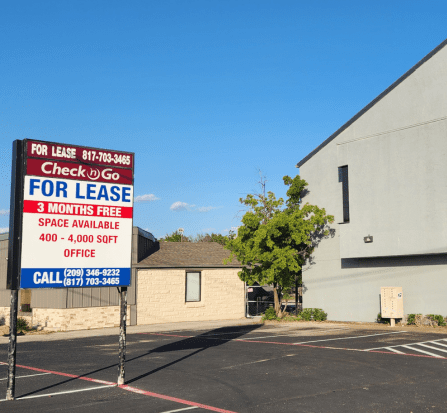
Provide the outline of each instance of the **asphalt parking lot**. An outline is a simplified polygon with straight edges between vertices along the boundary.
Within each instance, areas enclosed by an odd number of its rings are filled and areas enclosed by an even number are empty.
[[[74,412],[116,412],[139,411],[159,413],[197,411],[234,412],[436,412],[447,411],[446,371],[447,361],[447,335],[392,330],[362,329],[340,325],[322,327],[297,324],[287,325],[255,325],[231,326],[206,330],[188,330],[133,333],[127,335],[126,385],[117,387],[118,338],[113,335],[60,340],[19,342],[17,350],[16,401],[1,401],[0,408],[2,412],[32,411],[37,412],[67,411]],[[7,344],[0,344],[0,399],[6,395]]]

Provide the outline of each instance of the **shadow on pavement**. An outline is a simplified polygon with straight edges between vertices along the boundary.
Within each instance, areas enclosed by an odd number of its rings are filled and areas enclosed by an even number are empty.
[[[231,327],[226,327],[214,329],[195,336],[158,347],[138,356],[126,360],[126,371],[128,367],[127,363],[137,360],[154,353],[160,353],[177,351],[182,350],[197,350],[189,354],[174,361],[147,372],[126,382],[126,384],[132,383],[191,357],[209,348],[216,347],[234,339],[238,338],[249,332],[261,327],[263,325],[247,325],[249,326]],[[53,384],[19,396],[18,399],[38,393],[70,382],[78,379],[78,377],[87,377],[99,372],[118,366],[115,362],[114,364],[83,374],[78,375],[77,377],[71,378],[55,384]]]
[[[251,326],[235,327],[230,328],[228,327],[215,329],[190,338],[185,339],[156,348],[147,353],[128,360],[129,362],[154,353],[160,353],[183,350],[197,350],[192,353],[150,371],[134,378],[132,380],[126,381],[126,385],[132,383],[157,372],[198,354],[206,349],[219,346],[231,340],[237,339],[247,333],[255,330],[262,325],[249,325]]]

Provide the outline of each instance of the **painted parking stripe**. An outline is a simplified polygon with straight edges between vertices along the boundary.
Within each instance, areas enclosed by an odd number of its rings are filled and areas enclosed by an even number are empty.
[[[433,353],[423,350],[412,347],[409,345],[402,345],[400,346],[411,350],[414,351],[429,355],[433,357],[439,358],[443,358],[443,357]]]
[[[442,352],[447,353],[447,350],[431,346],[426,344],[421,343],[417,345],[421,346],[431,349]]]
[[[34,371],[38,371],[57,375],[77,379],[93,382],[106,385],[105,387],[118,387],[121,389],[131,392],[148,396],[165,400],[168,400],[183,404],[221,413],[236,413],[236,412],[218,408],[211,406],[203,404],[169,396],[147,391],[130,386],[126,385],[121,385],[117,386],[117,384],[113,382],[102,380],[95,379],[83,376],[76,375],[68,373],[54,371],[37,368],[29,366],[20,365],[16,365],[17,368],[22,368]],[[0,365],[8,365],[8,363],[0,362]]]
[[[21,376],[16,376],[15,379],[31,377],[43,375],[47,375],[52,373],[38,373],[40,374],[36,374]],[[0,379],[0,381],[7,380],[9,379],[7,378],[4,378]]]
[[[384,347],[385,349],[398,354],[405,354],[405,353],[390,347]]]
[[[255,340],[274,337],[289,336],[290,338],[290,334],[277,334],[275,335],[270,335],[268,336],[245,338],[241,340]]]
[[[180,409],[173,410],[162,412],[163,413],[171,413],[184,411],[199,408],[196,406],[191,406],[193,407],[189,407]]]
[[[114,386],[103,385],[101,386],[93,387],[81,389],[52,393],[40,394],[42,395],[36,395],[21,397],[16,398],[16,400],[32,399],[37,398],[46,397],[50,397],[67,394],[74,393],[96,390],[114,387]],[[8,399],[1,399],[0,401],[5,401]]]
[[[442,339],[419,342],[409,343],[405,344],[407,345],[417,345],[423,343],[437,343],[440,341],[447,341],[447,339],[442,338]],[[375,348],[366,349],[363,351],[367,351],[378,350],[383,348],[385,347],[379,347]],[[404,346],[402,344],[398,344],[400,345],[388,346],[388,348],[392,348]],[[444,344],[438,343],[442,345]]]
[[[443,343],[436,341],[438,342],[433,342],[431,343],[435,343],[435,344],[440,346],[447,347],[447,344],[443,344]]]
[[[269,344],[285,346],[294,346],[325,349],[351,351],[368,352],[392,355],[408,356],[413,357],[445,359],[445,357],[434,355],[422,354],[416,354],[406,353],[398,351],[394,351],[393,348],[403,346],[400,345],[367,349],[336,347],[308,344],[309,343],[313,343],[321,341],[329,341],[334,339],[319,340],[295,343],[268,341],[240,339],[228,339],[208,337],[208,339],[225,341],[230,342],[241,342],[250,343]],[[341,339],[349,339],[378,336],[392,334],[406,333],[408,331],[395,331],[397,332],[392,332],[369,335],[348,337],[338,338]],[[174,336],[173,334],[153,333],[138,333],[141,334],[146,334],[150,335],[153,334],[163,336],[163,335],[170,336]],[[189,336],[175,335],[174,337],[187,338],[201,338],[198,336]],[[447,339],[441,339],[446,341]]]
[[[396,331],[394,332],[382,333],[366,335],[361,336],[343,337],[326,339],[307,341],[295,343],[292,343],[297,345],[300,344],[304,344],[318,342],[330,341],[341,340],[356,339],[361,338],[379,336],[384,335],[397,334],[404,333],[407,331]]]
[[[237,413],[235,412],[218,408],[211,406],[194,402],[189,401],[173,397],[159,394],[139,389],[131,386],[125,385],[120,385],[119,388],[132,392],[139,394],[145,395],[162,399],[176,402],[208,410],[214,411],[220,413]]]

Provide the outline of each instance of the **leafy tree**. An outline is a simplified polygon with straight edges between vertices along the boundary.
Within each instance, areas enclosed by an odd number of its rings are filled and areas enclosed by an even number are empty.
[[[230,257],[224,262],[229,263],[233,258],[237,258],[245,266],[239,274],[240,279],[250,285],[257,281],[260,285],[270,284],[274,287],[275,310],[278,317],[284,316],[281,310],[281,291],[290,288],[306,260],[310,258],[314,249],[321,239],[328,236],[330,232],[327,224],[333,222],[334,217],[326,214],[325,209],[307,203],[302,206],[302,198],[306,192],[307,182],[298,175],[294,178],[286,176],[282,179],[288,187],[286,203],[282,198],[277,199],[273,192],[265,193],[265,182],[261,177],[262,194],[250,194],[244,199],[240,199],[241,203],[250,209],[241,217],[243,225],[239,227],[237,237],[228,241],[225,247],[231,251]]]
[[[195,238],[194,236],[193,242],[216,242],[220,244],[221,245],[225,246],[228,241],[233,238],[234,238],[234,234],[230,231],[229,235],[224,235],[215,233],[207,234],[209,233],[203,234],[197,234]]]
[[[183,235],[182,237],[182,234],[176,230],[170,234],[166,234],[165,237],[159,239],[158,241],[161,242],[165,241],[172,242],[191,242],[191,237],[190,237]]]
[[[230,232],[227,236],[220,234],[215,233],[207,234],[209,233],[203,234],[198,234],[195,236],[187,236],[183,235],[183,240],[181,234],[177,231],[175,231],[170,234],[168,234],[164,237],[158,240],[161,242],[165,241],[174,242],[216,242],[222,245],[226,245],[226,244],[230,239],[234,238],[234,233]]]

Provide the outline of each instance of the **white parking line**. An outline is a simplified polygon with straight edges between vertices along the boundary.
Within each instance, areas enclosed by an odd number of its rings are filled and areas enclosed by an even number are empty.
[[[33,376],[47,375],[52,373],[38,373],[40,374],[35,374],[22,376],[18,376],[14,377],[17,379],[20,378],[35,377]],[[1,381],[9,379],[7,378],[3,378],[1,379],[0,380]]]
[[[171,413],[184,411],[198,408],[198,406],[191,406],[193,407],[189,407],[180,409],[173,410],[162,412],[163,413]]]
[[[73,393],[102,389],[107,388],[114,388],[117,386],[113,385],[102,385],[104,386],[93,387],[81,389],[66,391],[54,393],[45,394],[21,397],[16,398],[16,400],[20,400],[37,398],[54,396]],[[1,399],[0,402],[6,401],[6,399]]]
[[[399,351],[390,347],[385,347],[385,349],[386,349],[393,352],[400,354],[406,354],[406,353]]]
[[[407,331],[394,331],[396,332],[383,333],[360,336],[344,337],[318,340],[308,341],[294,343],[292,343],[297,345],[300,344],[305,344],[310,343],[327,341],[340,340],[356,339],[358,338],[371,337],[384,335],[397,334],[404,333]]]
[[[447,347],[447,344],[444,344],[437,341],[436,342],[432,341],[434,343],[441,346],[446,347]]]
[[[239,339],[239,341],[251,340],[255,340],[267,338],[273,337],[290,336],[290,334],[275,334],[277,335],[272,335],[259,337],[243,338]]]
[[[447,350],[443,349],[442,349],[425,344],[421,343],[420,343],[417,345],[421,346],[431,349],[438,351],[439,351],[447,353]]]
[[[447,341],[447,339],[446,339],[442,338],[444,339],[433,340],[421,342],[407,343],[407,345],[415,345],[423,343],[436,343],[440,341]],[[383,348],[385,347],[376,347],[378,348],[373,348],[362,350],[365,351],[378,350]],[[401,344],[398,345],[390,346],[386,347],[388,348],[392,348],[404,346]],[[443,345],[445,344],[438,343],[438,344]]]
[[[404,347],[409,349],[413,351],[419,352],[425,354],[438,358],[443,358],[443,357],[433,353],[426,351],[414,348],[409,345],[401,345],[401,347]]]

